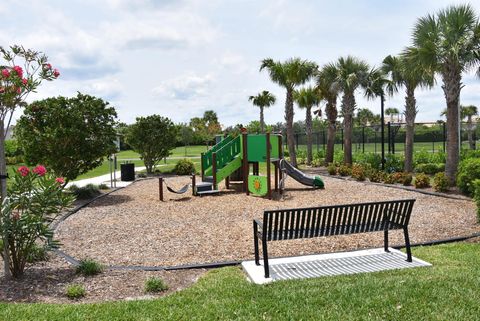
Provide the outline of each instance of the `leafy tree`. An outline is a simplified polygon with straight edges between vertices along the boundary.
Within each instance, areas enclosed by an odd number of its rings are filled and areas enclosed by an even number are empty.
[[[115,119],[117,115],[115,109],[106,102],[99,98],[78,93],[76,97],[71,98],[59,97],[46,99],[34,102],[27,107],[17,123],[16,130],[17,137],[25,152],[25,159],[28,164],[43,164],[52,169],[57,176],[63,176],[68,181],[102,164],[104,157],[115,151],[116,132],[115,127]]]
[[[327,164],[333,162],[335,141],[336,133],[338,112],[337,107],[337,98],[341,89],[338,85],[337,78],[338,70],[336,64],[330,63],[323,67],[318,74],[317,81],[317,85],[322,97],[326,102],[325,110],[326,116],[328,122],[327,141],[326,155],[325,160]]]
[[[403,56],[397,57],[389,55],[383,60],[382,69],[389,77],[390,80],[397,86],[401,86],[405,87],[405,117],[406,125],[405,148],[405,155],[404,172],[413,172],[413,151],[414,141],[415,121],[418,110],[416,104],[415,91],[417,87],[431,88],[434,83],[434,76],[432,72],[424,68],[415,61],[415,57],[411,57],[405,52]],[[385,110],[385,114],[391,115],[391,122],[393,122],[393,115],[399,113],[398,109],[394,108],[389,108]]]
[[[366,87],[368,82],[367,78],[369,74],[369,66],[367,62],[352,56],[345,57],[340,57],[336,63],[337,73],[336,81],[337,85],[342,91],[342,111],[344,119],[344,162],[347,164],[352,164],[352,146],[353,124],[353,117],[356,104],[354,95],[357,88],[362,87]]]
[[[299,107],[306,109],[306,116],[305,120],[307,141],[307,164],[311,165],[312,160],[313,156],[312,149],[312,115],[311,111],[312,107],[319,105],[321,98],[318,90],[312,87],[306,87],[299,90],[295,90],[293,95],[296,102]]]
[[[385,109],[385,115],[390,116],[390,122],[393,123],[394,121],[394,116],[399,115],[400,113],[398,109],[393,107],[392,107]]]
[[[199,140],[208,145],[214,138],[216,134],[220,134],[222,131],[221,125],[218,120],[217,114],[213,110],[205,111],[203,117],[195,117],[190,120],[190,125],[193,129],[194,133],[194,137]]]
[[[255,96],[250,96],[249,99],[253,104],[254,105],[259,107],[260,109],[260,132],[263,133],[265,132],[264,112],[264,108],[267,108],[273,105],[276,101],[276,97],[268,91],[265,90]]]
[[[266,131],[271,132],[273,128],[271,125],[265,125],[267,126],[262,128],[261,122],[255,120],[253,121],[251,121],[246,127],[248,133],[264,133],[266,128]]]
[[[370,109],[366,108],[362,108],[358,109],[357,114],[354,120],[359,126],[368,126],[376,122],[377,120],[377,115],[374,114]]]
[[[119,135],[120,143],[120,149],[121,151],[126,150],[130,150],[131,148],[132,147],[128,145],[125,140],[126,134],[128,130],[129,125],[125,123],[121,122],[118,122],[115,127],[118,137]]]
[[[141,158],[144,162],[148,174],[154,173],[153,172],[154,167],[164,158],[170,155],[173,148],[175,148],[178,130],[178,127],[174,125],[170,119],[156,115],[152,115],[145,117],[137,117],[135,123],[131,125],[127,134],[127,141],[138,154],[139,152]]]
[[[477,15],[471,5],[455,5],[439,11],[434,15],[428,15],[417,20],[413,32],[413,44],[405,50],[425,68],[440,75],[443,83],[442,87],[445,96],[447,108],[447,155],[445,172],[450,184],[454,185],[459,159],[459,118],[459,103],[462,86],[462,73],[477,67],[480,62],[480,25]]]
[[[318,67],[316,63],[298,58],[293,58],[289,59],[284,62],[276,61],[270,58],[266,58],[261,63],[260,71],[266,69],[269,73],[271,80],[286,89],[285,113],[287,140],[290,160],[293,166],[297,166],[293,126],[294,111],[293,104],[293,92],[297,86],[304,84],[314,76],[317,71]]]
[[[8,130],[13,113],[17,108],[25,106],[25,100],[29,93],[35,92],[43,80],[51,81],[57,78],[60,74],[58,70],[53,68],[44,54],[30,49],[26,49],[21,46],[15,45],[7,49],[0,47],[0,57],[2,60],[0,63],[0,161],[0,195],[3,201],[7,195],[7,173],[4,144],[6,135],[5,128]],[[6,278],[10,277],[8,247],[8,230],[1,234],[5,245],[4,248],[5,257],[4,262],[4,271]],[[1,214],[0,220],[4,220],[4,214]]]
[[[474,136],[475,125],[473,123],[473,117],[478,115],[478,111],[477,107],[473,105],[468,105],[470,106],[461,106],[461,115],[462,119],[467,118],[467,132],[468,134],[469,148],[475,151],[476,147]]]

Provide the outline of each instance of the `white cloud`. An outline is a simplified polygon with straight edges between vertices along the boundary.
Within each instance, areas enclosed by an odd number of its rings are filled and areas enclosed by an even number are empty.
[[[203,76],[199,76],[194,74],[190,74],[162,82],[159,86],[156,87],[151,91],[156,95],[177,100],[187,100],[201,96],[204,96],[208,94],[210,86],[213,80],[213,76],[209,74]]]

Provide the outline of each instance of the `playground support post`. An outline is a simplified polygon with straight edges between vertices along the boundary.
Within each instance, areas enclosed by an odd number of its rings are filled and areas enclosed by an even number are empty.
[[[217,175],[216,170],[217,172],[216,157],[216,152],[213,152],[212,155],[212,173],[213,183],[213,187],[216,191],[217,187]]]
[[[266,160],[267,180],[267,194],[269,199],[273,198],[272,197],[271,188],[271,163],[270,165],[271,157],[271,149],[270,138],[270,134],[268,131],[266,134]]]
[[[160,201],[164,201],[163,184],[163,178],[161,177],[159,177],[159,197]]]
[[[204,153],[201,153],[201,176],[203,182],[204,180]]]
[[[243,160],[243,188],[247,195],[249,195],[248,186],[249,166],[248,161],[247,142],[247,133],[242,133],[242,140]]]
[[[196,175],[194,174],[192,174],[192,196],[195,196],[196,182]]]

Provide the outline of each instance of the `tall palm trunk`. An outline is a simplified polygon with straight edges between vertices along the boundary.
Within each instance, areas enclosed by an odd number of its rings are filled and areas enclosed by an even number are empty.
[[[448,63],[442,75],[443,84],[442,86],[447,104],[447,118],[446,122],[447,132],[447,154],[445,172],[450,184],[455,186],[455,177],[457,170],[459,159],[459,137],[458,133],[459,127],[459,100],[461,88],[461,71]]]
[[[285,118],[286,122],[287,140],[290,160],[291,164],[295,167],[297,167],[297,162],[295,149],[295,145],[293,129],[293,120],[294,116],[293,101],[293,88],[287,88],[285,107]]]
[[[350,165],[351,165],[353,161],[352,152],[352,147],[353,125],[353,113],[355,106],[355,100],[353,92],[346,92],[342,98],[342,102],[344,117],[344,163]]]
[[[306,107],[306,121],[307,149],[307,165],[311,165],[313,156],[312,153],[312,120],[311,107]]]
[[[473,120],[471,115],[469,115],[467,119],[467,131],[468,137],[469,147],[471,150],[475,150],[476,149],[475,142],[473,135],[474,131]]]
[[[417,113],[416,104],[416,100],[414,94],[414,89],[407,87],[406,92],[405,103],[406,101],[405,110],[406,131],[405,146],[405,156],[404,171],[409,173],[413,171],[413,156],[414,136],[415,120]]]
[[[327,144],[326,154],[325,161],[327,164],[333,162],[334,155],[334,151],[336,132],[336,126],[337,112],[336,103],[331,101],[327,101],[326,108],[326,113],[328,121]]]
[[[264,133],[265,131],[264,113],[264,107],[262,106],[260,106],[260,129],[261,133]]]

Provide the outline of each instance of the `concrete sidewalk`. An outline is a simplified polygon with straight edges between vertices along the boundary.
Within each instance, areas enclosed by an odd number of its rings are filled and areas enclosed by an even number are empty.
[[[103,175],[91,178],[73,181],[68,183],[66,187],[68,187],[72,185],[75,185],[79,187],[83,187],[89,184],[99,185],[101,184],[105,184],[110,187],[110,174],[106,174],[104,175]],[[121,173],[121,171],[116,171],[116,187],[123,187],[127,186],[132,183],[132,181],[128,182],[124,181],[120,181]],[[136,166],[135,171],[139,171],[144,170],[147,168],[145,167],[137,167]]]

